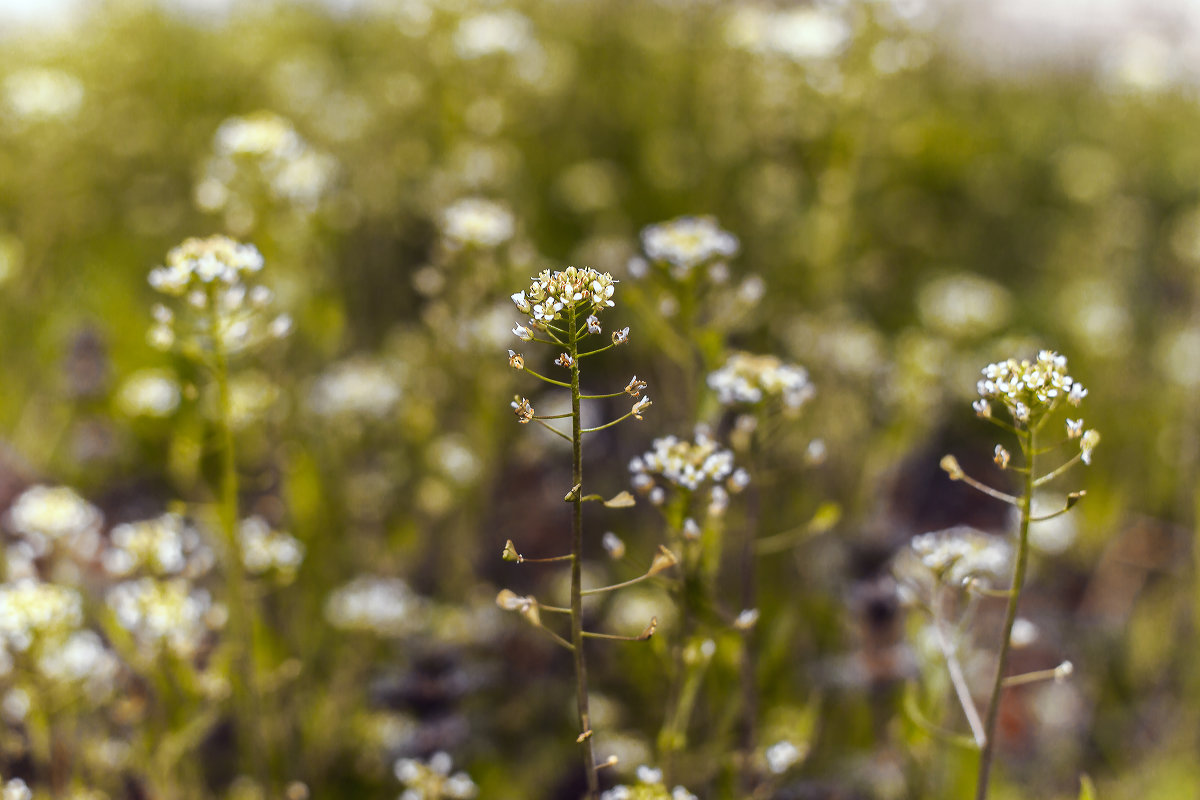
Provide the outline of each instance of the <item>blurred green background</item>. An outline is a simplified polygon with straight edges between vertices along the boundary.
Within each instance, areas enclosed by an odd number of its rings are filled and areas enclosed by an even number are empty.
[[[83,10],[69,31],[29,29],[0,38],[0,504],[36,483],[70,485],[103,511],[106,530],[185,501],[203,510],[218,468],[206,378],[191,364],[147,345],[154,294],[145,277],[183,238],[220,232],[257,245],[267,261],[261,276],[296,322],[290,339],[239,365],[234,391],[243,506],[303,541],[308,554],[292,582],[262,589],[259,659],[266,674],[267,784],[238,779],[240,748],[219,711],[180,741],[187,756],[155,773],[151,741],[113,759],[107,743],[138,740],[165,697],[151,673],[131,669],[104,703],[26,686],[54,723],[48,757],[37,758],[28,719],[8,713],[0,769],[50,797],[90,788],[115,797],[289,796],[351,797],[399,795],[393,761],[447,750],[489,799],[574,798],[579,790],[569,658],[492,602],[499,587],[562,599],[561,573],[499,560],[506,538],[528,554],[557,554],[565,545],[569,451],[511,418],[513,394],[555,404],[505,363],[518,313],[507,298],[541,269],[586,263],[621,280],[606,327],[632,326],[631,345],[596,361],[595,390],[618,391],[632,373],[649,380],[652,412],[589,443],[587,473],[606,497],[628,487],[627,461],[660,435],[688,436],[698,421],[729,431],[703,380],[731,348],[774,354],[807,367],[818,392],[798,419],[787,420],[755,477],[764,536],[803,527],[822,504],[837,504],[840,520],[759,561],[761,746],[791,740],[805,757],[767,782],[763,798],[959,798],[970,792],[975,756],[931,737],[905,717],[900,696],[917,685],[945,727],[964,730],[921,638],[921,619],[897,608],[887,562],[915,534],[964,522],[999,533],[1011,520],[943,479],[936,464],[945,451],[986,474],[995,440],[969,409],[981,366],[1055,348],[1090,391],[1084,415],[1105,437],[1092,466],[1072,476],[1089,497],[1040,541],[1023,613],[1039,634],[1018,656],[1023,670],[1074,662],[1073,679],[1021,689],[1004,709],[997,798],[1074,798],[1086,772],[1104,799],[1192,797],[1200,790],[1195,486],[1200,464],[1200,151],[1194,86],[1144,83],[1083,69],[995,72],[969,61],[930,14],[915,18],[884,2],[804,5],[623,0],[400,0],[340,10],[277,3],[204,19],[118,1]],[[668,657],[660,638],[592,653],[599,748],[622,756],[606,779],[630,781],[636,764],[654,762]],[[686,327],[678,310],[693,290],[628,269],[644,226],[685,215],[710,215],[740,240],[741,253],[702,278],[700,327]],[[719,635],[693,724],[694,762],[675,778],[702,797],[734,797],[727,768],[739,638]],[[589,567],[597,580],[633,577],[663,539],[662,520],[642,503],[632,511],[589,510]],[[410,619],[387,630],[343,624],[326,610],[331,593],[363,574],[402,579],[413,593]],[[496,244],[455,240],[446,210],[470,197],[488,198],[514,228]],[[281,162],[224,149],[217,130],[236,117],[270,121],[289,143]],[[650,609],[669,627],[669,595],[659,588],[591,611],[599,627],[636,627]],[[179,387],[178,405],[142,407],[128,382],[152,368]],[[157,730],[182,731],[207,705],[189,699]],[[598,538],[612,529],[629,545],[628,563],[608,560]],[[985,607],[978,618],[984,646],[999,611]],[[79,585],[103,598],[103,578],[84,572]],[[728,526],[744,525],[751,512],[735,498]]]

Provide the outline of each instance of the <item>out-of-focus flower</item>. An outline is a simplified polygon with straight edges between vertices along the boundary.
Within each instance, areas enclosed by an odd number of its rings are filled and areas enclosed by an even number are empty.
[[[67,684],[81,684],[94,700],[103,699],[112,693],[115,681],[120,669],[120,664],[115,655],[106,648],[98,635],[91,630],[73,632],[65,641],[44,649],[37,665],[39,672],[51,681]]]
[[[336,163],[329,155],[314,149],[299,135],[289,120],[271,112],[263,111],[245,116],[232,117],[221,123],[213,138],[213,155],[205,164],[195,190],[195,201],[205,211],[235,210],[253,216],[254,194],[263,190],[274,199],[302,211],[311,212],[331,186],[337,171]]]
[[[673,435],[653,440],[650,450],[631,460],[629,467],[634,479],[633,484],[638,491],[645,492],[654,487],[654,477],[661,477],[674,486],[694,491],[706,483],[717,484],[729,477],[734,471],[733,451],[720,448],[715,440],[702,431],[698,431],[693,442],[679,439]]]
[[[643,249],[651,261],[667,264],[675,268],[673,274],[680,279],[686,277],[694,268],[720,258],[734,257],[740,249],[737,237],[721,229],[713,217],[694,217],[686,216],[662,223],[647,226],[641,233]]]
[[[116,397],[118,406],[123,413],[132,417],[141,417],[164,418],[174,413],[179,406],[181,399],[181,390],[178,382],[169,371],[154,369],[146,369],[132,373],[119,387]]]
[[[929,570],[936,578],[950,585],[961,587],[971,579],[1002,578],[1007,574],[1012,554],[1008,542],[1001,537],[989,535],[968,526],[959,526],[943,530],[922,534],[913,538],[911,542],[911,551],[917,558],[922,566]]]
[[[785,772],[803,756],[802,751],[789,740],[781,740],[767,748],[764,754],[769,771],[773,774],[778,775]]]
[[[91,558],[99,544],[99,532],[103,519],[101,512],[67,486],[51,487],[36,484],[21,494],[10,508],[8,515],[9,526],[32,546],[38,554],[43,553],[57,541],[80,558]]]
[[[83,84],[74,76],[59,70],[43,68],[30,68],[15,72],[6,77],[3,83],[4,106],[13,117],[21,121],[32,122],[70,119],[78,113],[85,95]]]
[[[238,527],[238,536],[243,563],[250,574],[262,574],[273,569],[286,578],[294,575],[304,558],[305,548],[301,542],[284,532],[273,530],[263,518],[256,515],[241,521]]]
[[[426,761],[408,758],[398,760],[394,765],[394,774],[406,788],[400,796],[400,800],[473,800],[478,794],[478,788],[467,773],[462,771],[452,772],[452,760],[448,753],[438,751]]]
[[[518,55],[539,47],[529,18],[514,10],[502,10],[477,14],[461,20],[454,34],[454,48],[461,59],[470,60],[494,54]]]
[[[917,304],[919,315],[925,325],[947,335],[982,338],[1004,325],[1010,316],[1012,303],[1011,296],[1005,288],[994,282],[974,274],[960,273],[936,279],[922,287],[918,295]]]
[[[637,785],[617,785],[601,794],[601,800],[699,800],[696,796],[680,785],[668,790],[663,783],[662,770],[641,764],[636,771]]]
[[[0,641],[7,648],[20,653],[28,650],[37,640],[60,637],[81,625],[83,618],[81,595],[72,588],[27,578],[0,585]]]
[[[161,305],[154,308],[154,324],[149,334],[150,344],[168,350],[178,342],[185,353],[191,355],[216,349],[228,355],[242,352],[267,341],[280,338],[290,333],[291,321],[287,314],[273,315],[268,313],[274,295],[266,287],[248,284],[246,279],[263,269],[263,258],[255,246],[218,235],[204,239],[189,238],[168,253],[166,265],[150,270],[149,281],[152,287],[166,295],[183,299],[176,311]]]
[[[199,577],[210,570],[215,560],[213,553],[204,543],[199,532],[180,515],[169,513],[154,518],[115,525],[110,534],[110,545],[102,555],[102,563],[110,575],[126,577],[138,572],[154,576],[181,576],[191,578]]]
[[[398,578],[387,578],[361,575],[332,593],[325,604],[325,618],[336,628],[351,631],[370,632],[382,636],[402,636],[418,630],[426,623],[427,607],[425,600],[411,590],[406,582]]]
[[[355,357],[338,363],[326,369],[314,382],[309,394],[308,405],[313,412],[322,417],[349,416],[377,419],[384,419],[394,410],[402,395],[401,382],[395,370],[387,364],[377,360],[363,357]]]
[[[829,9],[808,6],[778,10],[749,5],[738,7],[729,17],[725,30],[726,40],[733,46],[759,54],[779,56],[798,61],[808,61],[831,58],[842,51],[850,39],[851,30],[846,21]]]
[[[447,207],[442,213],[441,225],[442,233],[453,247],[495,248],[511,239],[515,230],[514,216],[507,208],[495,202],[479,198],[464,198]]]
[[[775,356],[733,353],[721,368],[709,374],[707,381],[710,388],[717,392],[719,402],[725,405],[732,405],[741,403],[754,404],[773,397],[780,397],[788,409],[799,409],[815,395],[815,389],[809,379],[807,371],[801,366],[785,363]]]
[[[189,658],[196,654],[203,642],[208,629],[206,619],[212,606],[210,595],[206,590],[193,588],[187,580],[180,578],[162,581],[147,577],[121,583],[109,590],[107,601],[118,623],[131,633],[140,646],[149,654],[153,655],[165,648],[181,658]]]

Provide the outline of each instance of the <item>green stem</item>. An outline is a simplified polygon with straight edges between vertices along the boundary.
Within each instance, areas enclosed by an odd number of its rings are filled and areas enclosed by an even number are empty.
[[[236,451],[232,426],[233,409],[230,385],[228,359],[219,335],[215,297],[210,297],[209,306],[212,310],[213,369],[218,392],[218,407],[217,422],[221,453],[221,471],[218,504],[218,518],[225,541],[226,556],[225,573],[229,598],[229,620],[234,649],[232,683],[239,735],[244,740],[245,754],[266,790],[267,769],[261,739],[261,711],[253,652],[253,610],[247,601],[245,578],[237,532],[239,509],[239,483],[236,461]]]
[[[587,782],[587,800],[598,800],[599,786],[591,729],[584,643],[582,608],[583,493],[582,489],[583,473],[582,465],[583,435],[581,412],[580,372],[578,354],[578,335],[573,335],[567,345],[571,357],[572,429],[573,462],[572,473],[572,485],[576,487],[573,502],[571,589],[571,639],[576,679],[576,696],[580,727],[580,745]],[[569,329],[573,334],[576,326],[575,313],[573,305],[568,313]]]
[[[1020,440],[1026,459],[1027,472],[1024,477],[1024,490],[1019,507],[1021,513],[1017,554],[1010,594],[1008,601],[995,679],[988,705],[984,726],[985,739],[981,755],[976,794],[976,800],[987,800],[990,773],[996,746],[996,730],[1011,642],[1011,636],[1017,614],[1018,606],[1027,568],[1029,543],[1028,537],[1031,514],[1032,497],[1035,485],[1035,429],[1021,432]]]

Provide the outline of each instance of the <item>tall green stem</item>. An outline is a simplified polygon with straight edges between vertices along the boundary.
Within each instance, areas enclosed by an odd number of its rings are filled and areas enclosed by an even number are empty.
[[[572,428],[573,465],[572,469],[573,501],[571,588],[570,606],[571,610],[571,638],[576,678],[577,705],[581,731],[580,744],[588,788],[586,798],[594,800],[599,796],[599,784],[596,768],[589,708],[582,614],[582,554],[583,546],[582,435],[580,373],[578,355],[579,335],[573,306],[568,315],[570,337],[568,341],[568,352],[571,359]]]
[[[976,794],[976,800],[986,800],[988,792],[990,771],[994,757],[996,742],[996,730],[1003,685],[1011,643],[1011,636],[1017,613],[1020,594],[1024,583],[1028,558],[1028,536],[1035,477],[1035,431],[1030,429],[1018,432],[1018,437],[1025,456],[1024,491],[1020,501],[1020,523],[1017,555],[1007,607],[994,685],[990,696],[984,725],[985,739],[981,755]]]
[[[232,422],[233,410],[228,361],[220,333],[216,297],[210,295],[210,306],[213,315],[211,330],[214,353],[214,372],[218,395],[217,422],[221,453],[221,470],[218,503],[218,516],[226,551],[225,576],[228,590],[230,631],[234,642],[231,679],[240,744],[260,779],[264,781],[267,771],[259,736],[262,722],[253,652],[252,610],[247,601],[240,543],[237,537],[239,510],[239,484]]]

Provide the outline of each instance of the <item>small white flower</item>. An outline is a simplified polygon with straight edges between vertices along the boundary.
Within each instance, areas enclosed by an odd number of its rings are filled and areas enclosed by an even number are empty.
[[[597,335],[601,333],[602,331],[599,319],[594,313],[587,318],[587,329],[590,334]]]
[[[644,411],[652,405],[652,402],[648,395],[640,399],[632,406],[631,413],[635,419],[642,420]]]
[[[682,531],[684,538],[690,540],[695,541],[700,539],[702,531],[695,519],[689,517],[684,520]]]
[[[520,339],[524,341],[532,341],[533,337],[533,334],[531,330],[517,323],[512,329],[512,333]]]
[[[516,306],[523,314],[530,314],[532,307],[528,300],[524,291],[520,291],[511,295],[512,300]]]
[[[1088,391],[1079,383],[1074,383],[1071,388],[1067,397],[1068,402],[1073,406],[1078,407],[1084,398],[1088,395]]]
[[[612,335],[612,340],[615,345],[622,345],[628,343],[630,329],[628,326],[620,330],[614,331]]]
[[[990,418],[992,412],[990,403],[986,400],[981,398],[972,403],[972,406],[978,416],[982,418]]]
[[[1066,421],[1066,434],[1069,439],[1075,439],[1081,437],[1083,430],[1083,420],[1079,419],[1073,420],[1068,418]]]

